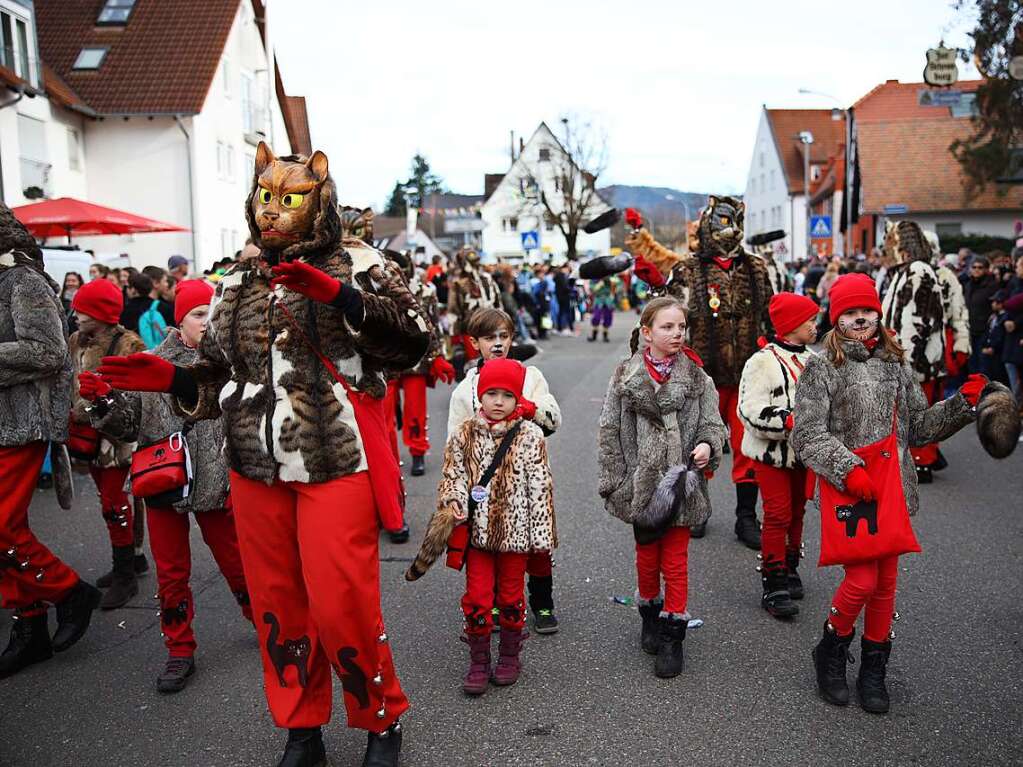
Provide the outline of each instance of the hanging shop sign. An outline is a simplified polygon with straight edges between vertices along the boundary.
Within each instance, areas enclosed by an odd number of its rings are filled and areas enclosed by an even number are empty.
[[[956,60],[956,49],[946,48],[942,43],[936,48],[928,49],[926,56],[927,62],[923,74],[924,81],[930,86],[952,86],[958,81],[958,70]]]

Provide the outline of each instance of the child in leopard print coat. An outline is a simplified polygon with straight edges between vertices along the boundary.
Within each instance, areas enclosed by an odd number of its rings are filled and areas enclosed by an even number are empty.
[[[442,518],[468,519],[470,532],[465,558],[466,590],[461,602],[465,618],[465,640],[470,649],[471,666],[463,681],[463,690],[472,696],[484,693],[490,676],[492,612],[496,596],[500,627],[499,658],[492,675],[495,685],[515,684],[521,669],[519,657],[525,633],[524,577],[529,553],[553,550],[557,544],[551,476],[545,439],[541,428],[531,420],[535,406],[522,395],[526,369],[520,362],[493,358],[480,371],[478,389],[481,405],[477,416],[463,424],[447,443],[435,517],[430,524],[431,531]],[[514,429],[508,449],[485,487],[482,479],[505,438]]]

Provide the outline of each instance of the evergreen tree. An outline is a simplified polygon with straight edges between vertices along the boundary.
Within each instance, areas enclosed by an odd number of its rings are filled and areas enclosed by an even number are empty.
[[[428,161],[423,155],[416,153],[413,158],[410,167],[410,176],[405,182],[397,181],[388,200],[385,211],[386,216],[404,216],[406,212],[405,188],[412,188],[418,191],[409,193],[409,200],[415,207],[423,207],[424,201],[428,202],[429,195],[435,193],[441,193],[445,191],[443,180],[432,172]]]

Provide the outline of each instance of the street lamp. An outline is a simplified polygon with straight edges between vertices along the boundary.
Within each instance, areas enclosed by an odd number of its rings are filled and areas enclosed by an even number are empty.
[[[804,195],[806,211],[805,221],[806,233],[805,252],[807,261],[810,257],[811,247],[811,241],[810,220],[811,210],[809,193],[810,159],[810,147],[814,142],[813,134],[809,131],[801,131],[797,137],[803,147],[804,161]]]

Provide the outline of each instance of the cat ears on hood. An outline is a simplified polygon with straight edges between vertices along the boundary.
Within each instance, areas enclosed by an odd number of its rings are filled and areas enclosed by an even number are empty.
[[[321,183],[328,178],[328,158],[322,151],[316,150],[304,163],[316,180]],[[266,168],[278,159],[270,148],[264,141],[260,141],[257,148],[255,163],[255,176],[260,176]],[[291,155],[279,159],[297,162],[301,161],[301,156]]]

